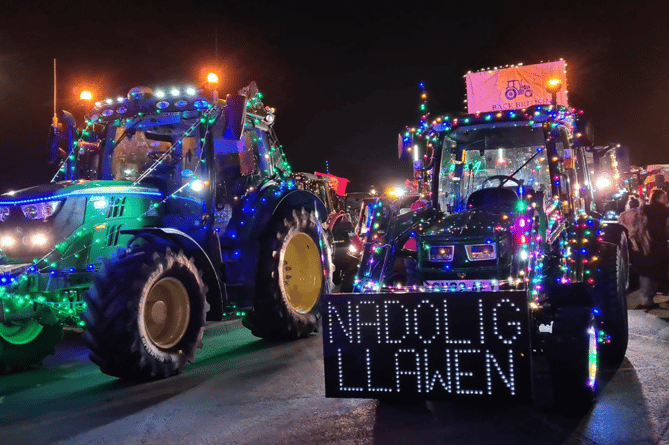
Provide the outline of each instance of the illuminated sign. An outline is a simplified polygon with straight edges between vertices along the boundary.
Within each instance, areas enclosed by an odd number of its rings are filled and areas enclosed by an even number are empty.
[[[434,400],[472,399],[501,399],[528,402],[532,399],[532,378],[527,297],[524,291],[502,292],[341,294],[324,296],[321,304],[326,396],[354,398],[398,398]]]
[[[556,97],[557,103],[564,106],[568,105],[566,74],[566,61],[560,61],[529,65],[519,65],[508,68],[488,70],[466,74],[467,102],[469,113],[510,110],[527,108],[534,105],[551,105],[552,95],[546,91],[545,84],[547,79],[552,78],[561,79],[561,88]]]

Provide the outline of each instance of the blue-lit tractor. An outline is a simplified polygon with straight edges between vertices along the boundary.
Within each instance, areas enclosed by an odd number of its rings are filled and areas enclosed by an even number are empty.
[[[177,89],[167,92],[145,88],[132,89],[126,98],[97,103],[87,116],[84,130],[76,130],[73,117],[63,112],[51,138],[51,159],[62,164],[52,183],[0,195],[0,240],[2,247],[0,318],[0,369],[37,367],[58,341],[64,326],[85,326],[84,339],[91,351],[90,357],[106,374],[131,379],[156,379],[178,373],[200,347],[205,320],[219,320],[233,307],[244,314],[244,323],[258,337],[274,339],[298,339],[316,331],[320,296],[331,279],[331,250],[321,226],[327,216],[325,205],[312,193],[296,188],[289,166],[274,131],[275,112],[264,105],[254,83],[237,93],[220,100],[212,84],[200,89]]]

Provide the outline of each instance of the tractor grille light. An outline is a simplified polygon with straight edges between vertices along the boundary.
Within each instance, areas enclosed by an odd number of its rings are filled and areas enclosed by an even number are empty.
[[[9,236],[4,236],[0,238],[0,248],[6,248],[11,247],[15,244],[16,240],[13,237]]]
[[[478,261],[494,259],[496,258],[496,250],[494,244],[481,244],[479,245],[467,245],[466,248],[467,255],[469,260],[474,261]]]
[[[430,261],[449,262],[453,260],[454,254],[454,246],[450,245],[451,246],[431,246],[429,252],[429,257]]]
[[[33,246],[40,247],[46,245],[48,242],[48,238],[45,234],[39,233],[31,236],[30,241]]]

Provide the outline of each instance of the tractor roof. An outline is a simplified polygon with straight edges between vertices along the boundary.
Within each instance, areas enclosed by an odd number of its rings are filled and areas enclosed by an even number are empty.
[[[188,88],[173,88],[168,91],[156,90],[146,87],[135,87],[125,96],[98,102],[85,118],[90,124],[106,123],[129,119],[144,115],[153,115],[183,113],[193,117],[215,105],[222,107],[226,102],[219,98],[217,103],[213,103],[214,96],[211,90]],[[271,126],[274,121],[274,110],[262,104],[262,94],[258,92],[253,81],[251,85],[239,91],[248,97],[247,111],[252,118],[262,121]]]
[[[434,132],[448,132],[466,126],[474,126],[483,124],[506,123],[516,123],[520,125],[531,125],[548,121],[573,127],[576,114],[579,113],[573,109],[562,107],[556,109],[552,106],[535,106],[525,109],[490,112],[480,112],[471,114],[449,115],[442,116],[434,120],[430,126],[430,130]]]

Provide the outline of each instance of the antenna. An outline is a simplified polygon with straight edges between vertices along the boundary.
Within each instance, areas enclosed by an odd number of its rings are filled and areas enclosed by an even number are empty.
[[[56,130],[58,125],[57,110],[57,86],[56,65],[56,60],[54,57],[53,66],[54,88],[54,95],[53,99],[54,109],[53,124],[54,130]]]
[[[218,30],[216,27],[215,29],[215,69],[218,74]]]

